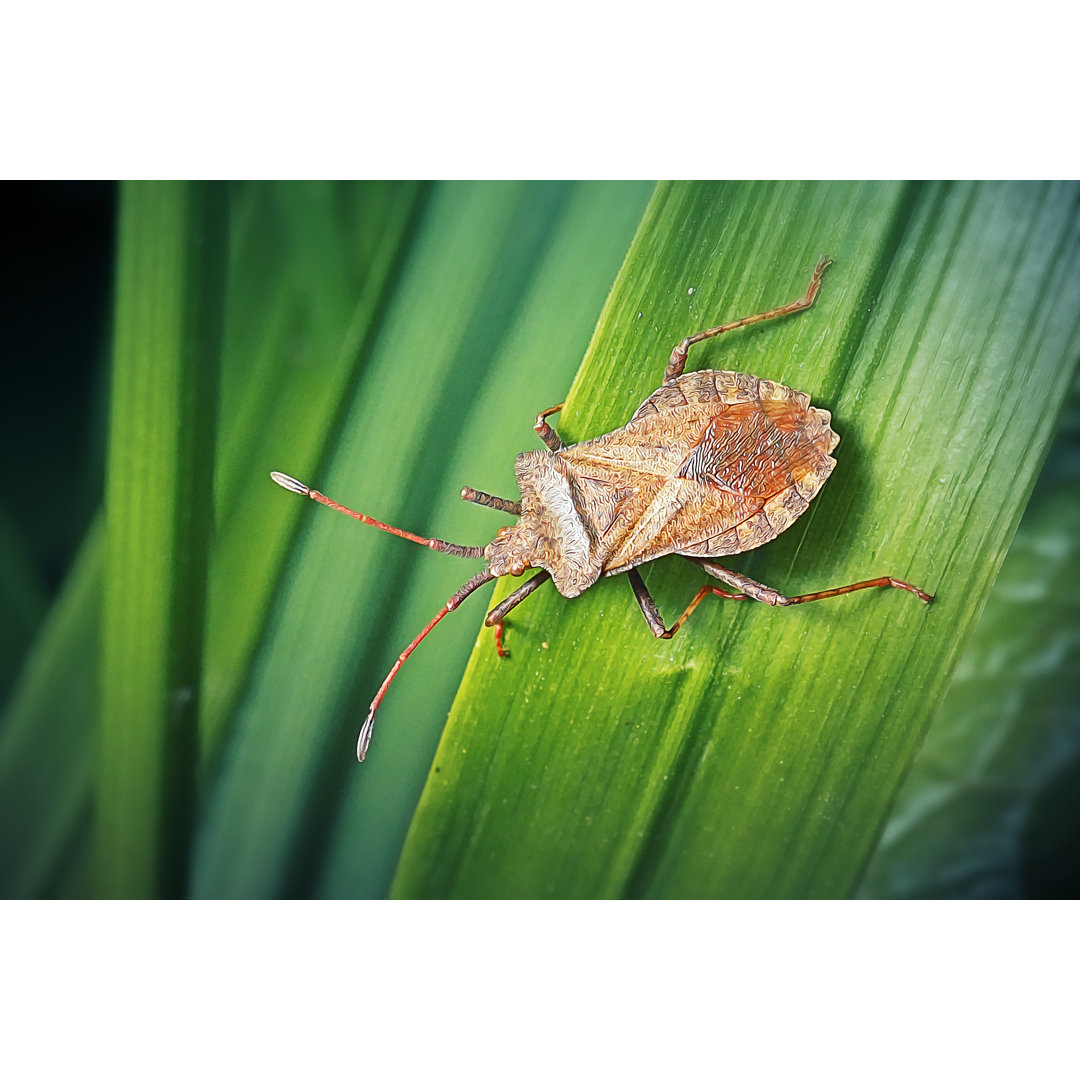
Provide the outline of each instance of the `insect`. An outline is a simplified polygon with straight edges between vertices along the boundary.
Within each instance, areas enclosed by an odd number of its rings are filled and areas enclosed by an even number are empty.
[[[440,620],[491,579],[535,568],[539,571],[486,614],[485,625],[495,627],[497,652],[503,657],[502,622],[507,613],[549,579],[564,597],[577,597],[602,576],[626,574],[648,627],[657,638],[672,638],[707,595],[788,607],[878,586],[904,589],[929,604],[934,597],[911,584],[889,576],[791,597],[715,562],[719,558],[751,550],[775,538],[802,514],[836,466],[831,454],[839,442],[828,411],[811,407],[806,393],[743,373],[709,369],[683,374],[690,347],[730,330],[805,310],[813,304],[830,259],[820,260],[804,296],[783,306],[686,336],[671,352],[662,384],[641,404],[624,428],[566,447],[547,420],[562,404],[538,414],[534,427],[547,449],[519,454],[514,465],[520,500],[510,500],[465,487],[460,497],[519,517],[483,549],[418,536],[348,508],[283,473],[270,473],[277,484],[365,523],[443,553],[487,561],[487,567],[461,586],[398,658],[373,699],[357,740],[357,758],[363,762],[370,744],[376,712],[401,666]],[[668,554],[683,555],[735,592],[704,584],[672,626],[666,626],[636,567]]]

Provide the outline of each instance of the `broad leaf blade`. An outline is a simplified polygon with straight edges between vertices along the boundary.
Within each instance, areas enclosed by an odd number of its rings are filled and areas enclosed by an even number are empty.
[[[744,370],[801,388],[833,413],[841,441],[836,472],[805,517],[777,541],[732,563],[791,595],[888,572],[941,592],[933,609],[893,589],[778,612],[756,605],[705,604],[676,639],[656,643],[645,629],[624,581],[603,581],[574,602],[539,592],[508,621],[513,660],[502,664],[478,641],[407,841],[394,888],[401,896],[843,896],[851,893],[994,579],[1040,464],[1076,354],[1078,241],[1074,188],[1066,186],[670,185],[657,193],[605,310],[559,430],[571,441],[613,427],[658,383],[667,352],[686,332],[796,298],[822,253],[837,260],[815,310],[702,347],[689,366]],[[691,567],[661,564],[646,579],[671,619],[699,584]]]

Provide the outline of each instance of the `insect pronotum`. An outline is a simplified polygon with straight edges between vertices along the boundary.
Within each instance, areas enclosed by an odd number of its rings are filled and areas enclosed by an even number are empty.
[[[831,455],[839,441],[828,411],[811,407],[806,393],[743,373],[707,370],[683,374],[690,347],[730,330],[802,311],[813,304],[830,259],[820,260],[804,296],[781,307],[719,325],[684,338],[671,353],[661,386],[641,404],[624,428],[566,447],[547,420],[562,404],[538,414],[534,428],[547,449],[519,454],[514,468],[521,500],[510,500],[465,487],[461,498],[518,516],[517,524],[500,529],[494,540],[482,548],[417,536],[344,506],[282,472],[270,473],[276,483],[355,519],[443,553],[487,561],[487,566],[461,586],[400,655],[373,699],[357,740],[357,758],[363,762],[369,746],[376,712],[400,667],[440,620],[486,582],[504,575],[520,576],[528,567],[540,571],[487,613],[485,624],[496,629],[496,649],[502,657],[502,619],[513,608],[549,579],[564,597],[576,597],[602,576],[626,574],[646,622],[656,638],[672,638],[707,595],[790,607],[868,588],[893,587],[909,591],[928,604],[934,597],[909,583],[887,576],[791,597],[715,562],[717,558],[750,550],[771,540],[802,515],[836,465]],[[636,567],[667,554],[682,554],[735,592],[704,584],[672,626],[666,626]]]

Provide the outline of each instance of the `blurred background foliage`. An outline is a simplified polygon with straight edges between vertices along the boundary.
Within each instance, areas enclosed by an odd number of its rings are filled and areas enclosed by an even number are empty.
[[[653,192],[646,183],[8,185],[15,227],[6,258],[8,365],[0,435],[12,478],[0,498],[0,895],[387,896],[482,613],[480,599],[438,629],[393,688],[394,713],[361,769],[350,756],[358,721],[390,662],[472,569],[315,509],[270,484],[269,469],[289,471],[345,502],[414,531],[482,545],[505,518],[456,500],[462,484],[512,495],[514,454],[535,446],[530,423],[537,410],[564,398]],[[1080,487],[1075,393],[1015,542],[859,890],[863,896],[1075,896],[1080,749],[1077,534]],[[1015,311],[1031,341],[1053,323],[1063,373],[1075,366],[1079,320],[1077,190],[1022,184],[1005,190],[1047,233],[1036,239],[1064,279],[1044,283],[1055,305]],[[895,193],[904,221],[865,225],[902,228],[925,208],[1000,196],[912,185]],[[715,205],[748,205],[789,189],[716,188]],[[717,211],[711,229],[737,231],[740,222]],[[875,205],[874,184],[857,196]]]

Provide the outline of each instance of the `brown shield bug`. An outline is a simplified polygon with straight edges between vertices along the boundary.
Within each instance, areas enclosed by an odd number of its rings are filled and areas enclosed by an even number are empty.
[[[807,393],[738,372],[706,370],[683,374],[689,347],[727,331],[800,311],[812,306],[830,259],[817,265],[805,296],[783,306],[690,335],[672,350],[661,386],[642,403],[624,428],[566,447],[546,421],[561,405],[538,414],[534,428],[548,449],[519,454],[514,468],[521,500],[508,500],[466,487],[461,498],[517,515],[518,523],[502,529],[487,547],[468,547],[412,534],[350,509],[284,474],[270,474],[276,483],[360,521],[444,553],[487,561],[488,566],[463,585],[400,655],[377,692],[358,737],[357,757],[363,761],[370,743],[376,711],[400,667],[437,623],[475,590],[493,578],[540,570],[487,614],[485,624],[496,628],[496,648],[502,657],[502,621],[509,611],[549,579],[564,597],[576,597],[601,577],[625,573],[649,628],[657,638],[673,637],[704,597],[710,594],[733,600],[753,599],[776,607],[801,604],[878,586],[905,589],[929,604],[933,596],[889,575],[791,598],[714,560],[760,547],[789,527],[806,509],[836,465],[831,455],[839,441],[828,411],[811,407]],[[705,584],[670,628],[666,626],[636,567],[668,554],[681,554],[736,592]]]

